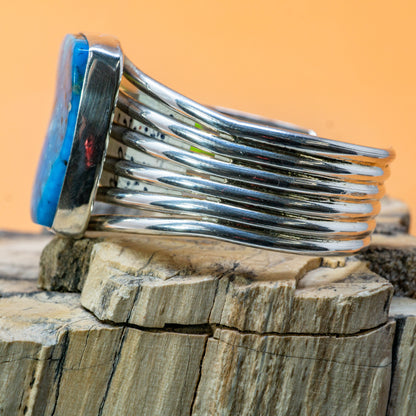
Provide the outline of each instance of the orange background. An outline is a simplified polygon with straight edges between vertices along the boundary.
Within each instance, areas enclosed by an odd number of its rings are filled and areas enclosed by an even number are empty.
[[[407,202],[416,217],[416,143],[415,139],[416,59],[416,3],[412,1],[353,1],[345,2],[300,0],[290,1],[185,0],[167,1],[57,1],[25,1],[8,2],[2,5],[0,32],[2,41],[0,122],[1,127],[0,178],[0,229],[37,230],[30,220],[29,211],[31,186],[53,102],[56,69],[60,43],[66,33],[83,31],[111,33],[120,39],[125,52],[141,69],[158,80],[200,102],[231,107],[293,122],[314,129],[319,135],[379,147],[394,147],[397,154],[387,186],[388,193]]]

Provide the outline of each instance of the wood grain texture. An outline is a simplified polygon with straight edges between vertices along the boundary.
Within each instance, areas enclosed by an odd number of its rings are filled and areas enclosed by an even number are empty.
[[[99,399],[105,395],[107,381],[112,371],[111,362],[116,351],[117,343],[121,335],[121,328],[107,326],[99,322],[90,314],[81,308],[78,301],[79,295],[38,293],[31,293],[0,298],[1,317],[0,322],[0,356],[2,357],[0,373],[0,414],[8,415],[27,414],[42,415],[69,414],[75,407],[79,411],[71,414],[98,414]],[[95,388],[85,388],[89,385]]]
[[[416,415],[416,409],[415,405],[416,399],[416,300],[402,297],[394,297],[391,307],[390,314],[392,318],[396,320],[396,329],[393,353],[392,377],[390,395],[387,416],[412,416]]]
[[[396,298],[388,315],[393,288],[386,280],[367,269],[366,263],[355,258],[323,258],[290,256],[199,239],[142,239],[139,244],[128,241],[90,241],[81,243],[91,248],[86,268],[60,261],[59,273],[66,282],[60,288],[82,290],[82,294],[41,291],[36,288],[37,257],[49,238],[39,237],[26,244],[23,237],[19,244],[32,254],[20,263],[9,255],[19,250],[12,240],[0,247],[0,253],[5,260],[0,265],[0,415],[132,415],[288,415],[385,415],[389,405],[389,415],[412,415],[413,410],[406,398],[412,398],[416,376],[416,368],[412,365],[415,333],[413,303],[404,306]],[[64,246],[54,238],[45,252],[57,256]],[[82,269],[85,279],[71,278],[81,284],[70,286],[71,272]],[[93,314],[82,307],[81,303],[92,306]],[[42,261],[47,262],[50,255],[44,254]],[[395,320],[399,328],[395,335]]]
[[[247,334],[221,329],[216,330],[213,337],[209,339],[202,367],[201,378],[192,415],[336,415],[384,415],[388,398],[391,364],[391,348],[394,331],[394,323],[388,323],[377,329],[359,335],[342,337],[320,336],[286,336]]]
[[[31,291],[18,294],[22,281],[16,280],[16,286],[12,292],[3,292],[0,284],[0,414],[9,416],[18,415],[126,415],[136,414],[153,416],[172,415],[292,415],[295,408],[296,414],[333,415],[334,408],[341,414],[381,415],[386,403],[389,383],[393,324],[389,322],[371,330],[349,336],[329,335],[293,335],[242,333],[236,330],[220,328],[205,326],[167,327],[162,330],[103,324],[79,305],[79,294]]]
[[[28,293],[24,280],[16,280],[12,291],[8,285],[5,289],[1,280],[0,287],[0,416],[27,415],[49,416],[98,415],[180,415],[189,414],[200,370],[200,364],[208,335],[202,331],[173,331],[157,332],[104,324],[80,306],[78,294],[36,291],[35,281]]]
[[[114,367],[114,371],[102,409],[102,415],[161,415],[185,415],[190,414],[195,392],[200,375],[200,364],[204,353],[205,345],[208,335],[199,333],[160,332],[140,331],[136,329],[128,328],[123,336],[121,350]]]
[[[91,240],[83,239],[79,240],[75,240],[67,238],[58,238],[52,243],[48,244],[43,251],[40,260],[39,286],[46,290],[50,290],[68,292],[79,292],[82,288],[89,266],[89,261],[93,244]]]
[[[140,243],[105,241],[94,243],[89,269],[81,295],[81,304],[102,320],[120,323],[128,323],[144,327],[161,328],[168,324],[189,325],[214,324],[245,331],[285,333],[353,333],[380,325],[387,321],[389,304],[392,293],[391,284],[368,270],[364,263],[352,259],[347,262],[334,264],[327,260],[326,267],[321,267],[323,260],[317,257],[292,256],[207,240],[171,240],[152,238],[142,238]]]

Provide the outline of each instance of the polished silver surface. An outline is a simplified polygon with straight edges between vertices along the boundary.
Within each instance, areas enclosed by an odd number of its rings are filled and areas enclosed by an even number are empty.
[[[83,92],[78,123],[78,144],[74,145],[53,229],[58,233],[78,237],[85,233],[90,236],[122,234],[150,234],[178,236],[202,236],[262,248],[300,254],[347,255],[359,251],[369,244],[384,191],[383,185],[389,174],[389,164],[394,156],[392,151],[361,146],[318,137],[315,132],[294,125],[228,109],[201,105],[175,92],[141,72],[122,53],[116,41],[106,38],[87,36],[91,50]],[[136,210],[137,215],[90,215],[94,200]],[[95,158],[94,169],[87,170],[82,164],[84,143],[92,133]]]
[[[139,133],[122,130],[115,126],[112,132],[112,136],[126,144],[156,158],[165,159],[189,169],[188,173],[193,172],[197,175],[197,172],[213,175],[230,183],[236,183],[243,187],[246,185],[251,186],[260,185],[265,188],[304,194],[320,195],[327,197],[343,197],[347,199],[370,198],[379,198],[383,192],[383,188],[376,183],[348,182],[349,178],[345,175],[343,180],[338,177],[332,178],[328,176],[324,179],[319,174],[296,170],[287,170],[281,173],[273,172],[255,167],[233,163],[235,161],[224,161],[206,157],[206,155],[190,152],[148,137]]]
[[[83,86],[72,148],[65,178],[53,224],[52,229],[59,234],[76,237],[80,237],[86,230],[104,161],[114,109],[121,79],[123,63],[123,56],[119,43],[115,38],[107,36],[84,35],[89,45],[89,54]]]
[[[261,143],[274,147],[298,150],[313,155],[318,155],[338,158],[342,157],[361,162],[366,161],[384,166],[387,162],[391,161],[394,156],[391,151],[352,144],[318,137],[287,129],[277,128],[260,123],[249,123],[238,119],[232,118],[187,98],[154,80],[135,67],[129,59],[125,56],[124,77],[136,87],[146,92],[180,113],[211,129],[224,132],[235,138],[240,138],[250,143]]]
[[[300,236],[311,237],[324,237],[337,239],[346,238],[354,238],[363,234],[372,232],[375,227],[375,220],[370,220],[363,222],[351,222],[331,220],[319,218],[301,218],[302,210],[292,210],[295,214],[292,219],[286,215],[281,215],[277,212],[272,214],[229,204],[200,199],[139,192],[112,188],[101,187],[97,194],[97,200],[104,202],[118,204],[127,207],[139,207],[144,210],[177,214],[184,214],[201,217],[232,221],[237,229],[241,223],[265,228],[265,232],[270,229],[289,234],[293,233]]]
[[[156,193],[167,194],[169,190],[173,190],[187,197],[212,197],[217,199],[221,202],[228,201],[238,203],[245,206],[249,206],[253,209],[265,209],[271,211],[276,211],[282,215],[303,215],[313,218],[320,218],[324,217],[329,219],[340,218],[355,220],[372,217],[379,212],[379,202],[370,200],[363,203],[359,203],[335,199],[321,198],[319,194],[314,194],[310,197],[299,197],[298,195],[289,193],[262,192],[255,189],[245,189],[241,187],[195,176],[177,173],[155,168],[129,161],[107,157],[104,169],[120,177],[129,178],[135,181],[157,185],[160,191]],[[133,185],[129,188],[135,189]]]

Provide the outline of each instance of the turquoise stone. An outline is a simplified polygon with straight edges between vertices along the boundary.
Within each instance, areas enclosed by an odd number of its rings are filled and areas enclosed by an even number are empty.
[[[83,38],[79,38],[72,35],[67,35],[62,45],[58,73],[57,85],[54,108],[39,163],[31,200],[31,213],[33,221],[44,226],[51,227],[54,219],[63,185],[74,137],[83,83],[85,75],[89,49],[88,42]]]

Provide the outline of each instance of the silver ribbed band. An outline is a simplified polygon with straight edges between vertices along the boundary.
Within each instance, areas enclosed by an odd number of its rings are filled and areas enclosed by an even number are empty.
[[[210,237],[251,246],[303,254],[350,254],[368,246],[380,205],[379,201],[384,192],[383,183],[388,175],[388,164],[392,158],[392,152],[320,138],[311,131],[288,124],[230,110],[203,106],[169,89],[141,72],[125,57],[124,69],[103,173],[96,197],[99,201],[138,209],[137,215],[94,215],[89,222],[89,235],[105,232],[199,236]]]

